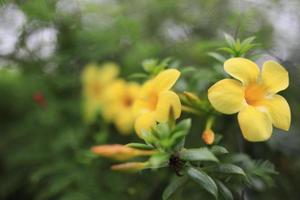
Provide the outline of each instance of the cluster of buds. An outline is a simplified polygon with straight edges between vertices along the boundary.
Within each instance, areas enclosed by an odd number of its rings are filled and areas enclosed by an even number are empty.
[[[113,144],[109,145],[105,145],[95,146],[91,148],[91,151],[96,154],[104,157],[109,158],[120,161],[123,161],[133,159],[138,157],[155,155],[153,154],[157,153],[157,151],[151,150],[143,150],[130,147],[125,145],[116,144]],[[123,171],[138,171],[147,168],[148,162],[128,162],[126,163],[118,164],[111,167],[112,170]]]

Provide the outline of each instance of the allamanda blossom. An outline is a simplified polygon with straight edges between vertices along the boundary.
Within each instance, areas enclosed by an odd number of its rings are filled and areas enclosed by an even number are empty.
[[[287,131],[290,127],[291,115],[289,106],[286,100],[282,96],[277,94],[279,92],[287,88],[289,84],[288,72],[279,63],[272,61],[268,61],[264,63],[261,71],[255,63],[245,58],[231,58],[224,63],[224,70],[235,79],[226,78],[213,85],[208,91],[208,98],[214,108],[218,111],[227,114],[231,114],[238,113],[238,121],[244,138],[250,141],[264,141],[271,137],[273,125],[277,128],[282,129]]]
[[[118,76],[119,72],[118,66],[116,64],[108,62],[100,66],[100,67],[95,64],[90,64],[85,67],[82,73],[83,92],[84,100],[84,116],[85,120],[89,122],[93,120],[95,117],[97,113],[102,106],[103,100],[103,95],[108,85],[110,85],[115,79]]]
[[[181,111],[181,105],[180,100],[178,96],[175,92],[171,91],[172,86],[175,84],[180,75],[179,71],[175,69],[168,69],[161,72],[154,78],[145,82],[141,89],[139,97],[135,103],[135,110],[137,114],[137,118],[135,122],[135,129],[139,137],[143,138],[142,132],[143,130],[147,131],[156,125],[157,121],[162,123],[170,121],[170,116],[176,119],[180,117]]]
[[[126,82],[120,79],[115,81],[108,87],[103,96],[103,117],[109,121],[113,121],[117,128],[120,133],[127,134],[131,133],[133,129],[134,121],[136,117],[134,112],[133,107],[135,101],[138,96],[140,86],[136,83],[130,82]]]

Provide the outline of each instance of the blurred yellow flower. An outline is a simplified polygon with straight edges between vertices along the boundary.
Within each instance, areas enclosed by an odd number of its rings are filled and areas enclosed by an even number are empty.
[[[85,67],[82,73],[83,92],[84,98],[84,117],[87,122],[89,122],[93,120],[101,107],[103,98],[103,94],[106,88],[117,76],[119,72],[118,66],[116,64],[112,63],[105,63],[99,67],[98,65],[94,64],[90,64]]]
[[[170,90],[176,82],[180,75],[179,71],[175,69],[168,69],[161,72],[154,78],[148,81],[142,86],[139,97],[135,103],[134,107],[138,117],[135,122],[135,129],[139,137],[143,138],[142,134],[142,130],[149,130],[156,125],[156,122],[167,122],[172,114],[175,120],[180,117],[181,111],[181,105],[180,100],[177,94]]]
[[[116,80],[108,87],[103,96],[103,115],[105,119],[114,122],[119,132],[125,134],[131,133],[133,129],[134,119],[135,121],[135,116],[133,108],[134,103],[138,95],[139,90],[140,86],[136,83],[126,82],[123,80]]]
[[[156,151],[152,150],[143,150],[131,148],[124,145],[116,144],[113,144],[109,145],[105,145],[95,146],[91,148],[91,150],[92,152],[101,156],[113,159],[122,161],[123,160],[127,160],[135,157],[142,156],[147,156],[152,155],[156,153]]]
[[[224,68],[226,72],[237,80],[231,79],[223,79],[212,86],[208,91],[208,98],[214,108],[220,112],[227,114],[233,114],[238,112],[238,121],[244,137],[245,138],[250,141],[263,141],[269,139],[272,133],[272,124],[276,127],[287,131],[290,127],[291,115],[289,106],[286,100],[281,95],[275,94],[287,88],[289,84],[288,72],[279,63],[272,61],[268,61],[264,63],[261,71],[255,63],[245,58],[231,58],[224,63]]]

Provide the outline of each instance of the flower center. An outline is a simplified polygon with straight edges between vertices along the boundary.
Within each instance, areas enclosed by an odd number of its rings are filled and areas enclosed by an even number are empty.
[[[148,101],[148,105],[150,110],[155,110],[158,102],[158,97],[157,93],[154,92],[150,94],[147,100]]]
[[[129,107],[132,106],[133,102],[133,100],[130,96],[126,95],[123,100],[123,104],[125,107]]]
[[[91,83],[90,86],[91,93],[96,96],[97,95],[98,95],[102,92],[102,88],[101,84],[97,83],[99,82],[93,82],[95,83]]]
[[[263,100],[266,95],[266,89],[261,85],[254,83],[256,84],[251,84],[246,87],[245,92],[245,99],[248,104],[253,106],[258,105],[259,102]]]

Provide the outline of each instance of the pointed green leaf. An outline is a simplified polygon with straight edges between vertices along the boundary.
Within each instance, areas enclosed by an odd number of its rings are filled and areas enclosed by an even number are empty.
[[[149,145],[141,143],[130,143],[125,146],[127,146],[132,148],[145,150],[149,150],[153,149],[153,147]]]
[[[194,67],[190,67],[192,66],[188,67],[185,67],[180,70],[182,75],[184,75],[192,73],[196,71],[197,69]]]
[[[235,51],[232,49],[228,47],[220,47],[222,48],[218,48],[218,50],[226,52],[232,55],[235,55]]]
[[[154,129],[155,134],[161,139],[166,138],[170,135],[170,129],[168,123],[159,123]]]
[[[225,62],[226,58],[220,54],[218,53],[213,52],[209,52],[208,55],[220,62],[222,63]]]
[[[208,171],[219,173],[226,174],[232,174],[241,175],[245,177],[246,177],[246,175],[243,169],[236,165],[231,164],[227,163],[223,164],[219,164],[219,165],[207,168]]]
[[[147,79],[148,77],[148,75],[144,73],[133,73],[135,74],[132,74],[126,78],[130,79]]]
[[[227,149],[221,146],[215,145],[211,147],[210,150],[212,153],[216,155],[225,154],[229,153]]]
[[[214,196],[215,199],[217,199],[218,195],[218,189],[216,184],[213,179],[209,176],[203,171],[199,169],[196,169],[192,167],[190,167],[187,169],[187,173],[189,177],[197,183],[204,189]]]
[[[185,184],[187,180],[188,180],[186,176],[180,177],[177,176],[173,178],[170,183],[166,188],[163,193],[162,198],[163,200],[167,200],[171,198],[171,197],[179,188]]]
[[[158,64],[158,60],[156,59],[147,59],[142,62],[143,69],[147,72],[152,72],[157,65]]]
[[[256,37],[254,36],[247,38],[246,39],[242,41],[241,46],[245,46],[250,44],[254,41]]]
[[[226,33],[224,33],[224,36],[227,43],[230,47],[233,47],[235,45],[235,41],[233,37],[230,35]]]
[[[189,149],[185,149],[179,152],[179,156],[182,160],[191,161],[211,161],[218,162],[218,160],[215,156],[208,148],[204,147],[205,148]]]
[[[220,196],[223,197],[224,200],[232,200],[234,199],[232,194],[230,190],[220,181],[219,180],[215,180],[216,183],[218,187]]]
[[[181,131],[185,131],[187,135],[188,131],[189,132],[191,125],[191,119],[189,118],[187,119],[185,119],[179,122],[176,126],[173,132]]]

